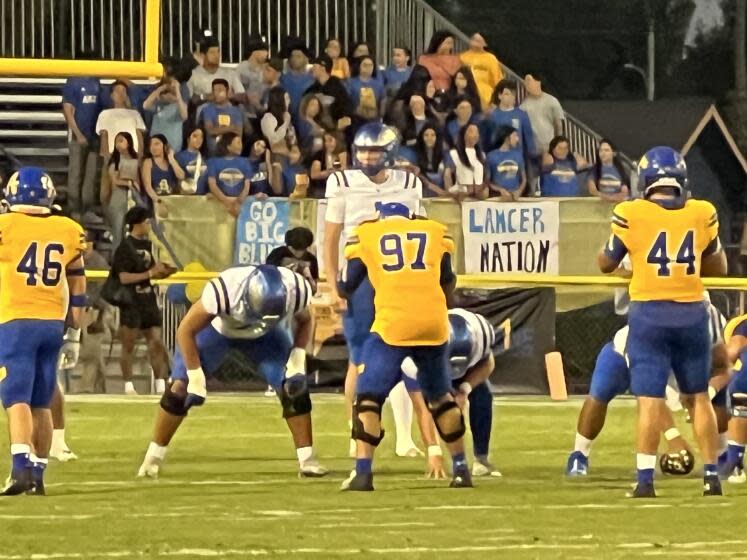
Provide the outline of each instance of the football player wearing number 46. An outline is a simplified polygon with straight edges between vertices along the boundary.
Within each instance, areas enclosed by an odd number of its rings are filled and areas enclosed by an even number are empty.
[[[84,230],[69,218],[50,214],[56,191],[49,176],[39,167],[23,167],[9,178],[5,194],[10,212],[0,216],[0,337],[0,397],[8,416],[13,470],[2,495],[15,495],[27,492],[39,495],[44,494],[43,474],[47,464],[53,430],[50,406],[56,386],[56,373],[58,362],[65,368],[73,367],[78,359],[81,311],[86,304],[85,290],[86,284],[82,255],[86,246]],[[69,312],[71,327],[64,332],[64,321]]]
[[[599,255],[599,267],[604,273],[614,272],[628,253],[632,264],[632,276],[630,287],[629,331],[627,344],[631,391],[638,399],[637,449],[637,484],[631,497],[655,497],[653,478],[660,432],[658,415],[670,372],[674,373],[681,393],[693,403],[693,426],[704,464],[703,495],[722,495],[717,472],[718,433],[716,417],[707,392],[711,367],[711,338],[709,332],[709,315],[701,276],[722,276],[726,274],[726,260],[718,236],[718,219],[714,206],[707,201],[688,199],[686,163],[678,152],[669,147],[654,147],[642,157],[638,164],[639,188],[643,198],[618,204],[613,211],[611,236]]]

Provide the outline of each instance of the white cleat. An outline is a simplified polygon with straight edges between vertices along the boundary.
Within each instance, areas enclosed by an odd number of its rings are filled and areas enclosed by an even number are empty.
[[[270,386],[268,386],[264,393],[264,396],[269,398],[277,396],[276,395],[276,391]]]
[[[146,457],[143,463],[140,467],[137,476],[140,478],[148,477],[146,478],[158,479],[160,468],[162,461],[158,459],[150,457]]]
[[[424,452],[422,451],[413,443],[412,445],[408,446],[398,447],[395,452],[398,457],[416,458],[425,456]]]
[[[502,477],[502,473],[493,465],[489,462],[484,462],[475,460],[472,467],[472,477]]]
[[[354,468],[349,474],[348,478],[344,480],[341,484],[340,489],[344,491],[348,489],[351,483],[356,476],[356,471]]]
[[[304,478],[304,477],[315,478],[323,477],[330,473],[328,469],[320,464],[316,458],[312,458],[305,461],[304,463],[300,465],[299,472],[299,477]]]
[[[135,389],[134,387],[125,387],[124,394],[130,396],[134,396],[138,395],[138,393]]]
[[[66,462],[78,460],[78,456],[68,448],[64,448],[62,449],[56,449],[50,450],[49,457],[57,460],[61,462]]]
[[[747,476],[744,470],[736,466],[733,471],[727,479],[728,482],[734,484],[742,484],[747,482]]]

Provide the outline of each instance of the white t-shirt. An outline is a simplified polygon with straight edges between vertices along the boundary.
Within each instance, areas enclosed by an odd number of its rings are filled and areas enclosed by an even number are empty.
[[[203,291],[201,301],[207,312],[215,316],[211,324],[218,332],[229,338],[258,338],[266,334],[267,330],[247,319],[248,314],[243,302],[243,296],[246,283],[250,275],[258,267],[250,265],[230,268],[224,271],[216,278],[207,283]],[[297,313],[307,308],[313,294],[312,286],[305,278],[287,268],[279,267],[286,293],[286,315],[282,320],[290,319]]]
[[[96,125],[96,133],[100,135],[102,130],[108,131],[108,149],[110,154],[114,152],[115,140],[116,135],[121,132],[127,132],[132,136],[135,152],[139,149],[137,130],[146,130],[145,124],[139,112],[133,109],[115,108],[104,110],[100,113]]]
[[[473,185],[481,185],[484,180],[484,167],[482,162],[478,158],[475,148],[466,148],[465,151],[472,168],[465,166],[460,159],[456,149],[452,149],[449,153],[454,165],[455,173],[455,184],[468,186]]]
[[[235,94],[246,92],[240,80],[239,76],[235,69],[223,66],[219,66],[216,71],[212,73],[207,71],[203,66],[198,66],[193,69],[190,79],[187,83],[190,96],[195,95],[208,95],[212,93],[212,82],[216,79],[224,79],[228,82],[230,90]]]

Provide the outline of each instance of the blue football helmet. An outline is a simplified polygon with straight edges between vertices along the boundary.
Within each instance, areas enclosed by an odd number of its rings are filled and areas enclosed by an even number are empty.
[[[399,148],[400,138],[398,131],[393,127],[377,122],[372,122],[362,126],[355,135],[352,148],[353,167],[362,171],[369,176],[374,176],[383,169],[394,166],[396,162],[396,156]]]
[[[280,270],[276,267],[269,265],[258,265],[250,274],[245,282],[242,300],[246,315],[245,320],[247,324],[260,327],[264,330],[271,328],[281,321],[286,316],[287,292]]]
[[[375,208],[379,213],[382,218],[394,216],[410,217],[412,213],[408,207],[404,204],[396,202],[375,202]]]
[[[458,379],[465,375],[472,350],[472,340],[467,321],[463,316],[449,313],[450,330],[449,341],[449,358],[452,370],[452,375],[453,379]]]
[[[51,179],[44,170],[38,167],[22,167],[10,176],[5,187],[5,196],[11,210],[28,210],[36,212],[50,212],[55,198],[56,192]]]
[[[680,153],[672,148],[664,146],[658,146],[648,150],[638,162],[638,189],[644,198],[648,198],[654,189],[658,187],[668,187],[673,189],[679,198],[685,198],[687,186],[687,167],[684,159]]]

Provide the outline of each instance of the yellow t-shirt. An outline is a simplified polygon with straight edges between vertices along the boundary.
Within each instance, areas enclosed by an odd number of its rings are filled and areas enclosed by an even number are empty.
[[[469,66],[473,74],[477,86],[481,101],[483,110],[487,110],[490,106],[493,93],[496,86],[504,77],[502,68],[498,60],[492,53],[486,52],[476,52],[468,50],[460,54],[460,59],[464,65]]]

